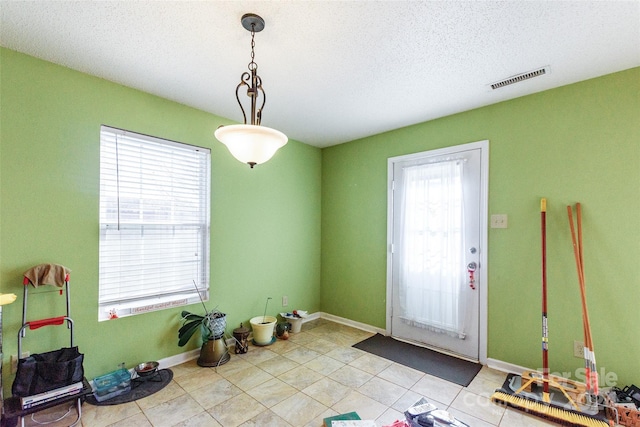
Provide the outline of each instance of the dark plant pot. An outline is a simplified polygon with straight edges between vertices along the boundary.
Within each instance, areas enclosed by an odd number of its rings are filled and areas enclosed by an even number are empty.
[[[210,339],[203,343],[201,349],[200,356],[197,361],[197,365],[204,367],[213,367],[221,365],[230,360],[224,339]]]

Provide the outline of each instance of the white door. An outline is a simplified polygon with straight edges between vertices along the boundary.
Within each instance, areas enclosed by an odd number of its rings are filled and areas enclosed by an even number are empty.
[[[486,221],[488,165],[488,140],[474,143],[389,159],[389,243],[388,281],[387,328],[391,335],[400,339],[419,343],[474,360],[486,359],[486,275],[483,270],[486,263]]]

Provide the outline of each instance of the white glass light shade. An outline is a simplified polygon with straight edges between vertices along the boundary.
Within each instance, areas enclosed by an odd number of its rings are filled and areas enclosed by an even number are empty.
[[[278,149],[285,145],[288,141],[287,136],[278,130],[262,126],[254,125],[229,125],[219,127],[214,133],[216,138],[221,142],[226,145],[233,156],[240,161],[251,165],[264,163],[270,159]]]

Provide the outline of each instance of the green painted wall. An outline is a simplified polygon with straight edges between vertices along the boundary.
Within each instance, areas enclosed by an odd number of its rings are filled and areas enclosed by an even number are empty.
[[[18,293],[18,302],[4,307],[4,349],[3,372],[5,391],[14,379],[10,373],[9,356],[17,352],[17,332],[21,324],[22,302],[22,273],[33,265],[45,262],[61,263],[71,269],[71,312],[76,324],[76,343],[85,354],[85,369],[88,379],[112,370],[123,361],[130,367],[143,361],[162,359],[197,347],[195,339],[188,348],[177,347],[180,308],[166,310],[103,322],[97,322],[98,266],[99,131],[102,124],[209,148],[212,152],[211,266],[211,299],[207,305],[228,313],[227,332],[263,312],[267,296],[273,298],[268,307],[268,315],[282,311],[281,296],[288,295],[290,308],[301,308],[314,312],[320,309],[320,278],[321,150],[292,140],[270,161],[252,170],[236,161],[212,134],[224,119],[182,105],[5,49],[0,49],[0,164],[1,236],[0,293]],[[68,332],[63,328],[51,328],[29,332],[22,347],[32,353],[51,350],[68,344]],[[29,319],[58,314],[52,306],[65,300],[54,293],[43,295],[30,294]]]
[[[384,328],[386,299],[387,158],[485,139],[490,140],[489,213],[508,213],[509,229],[489,229],[488,250],[488,357],[532,368],[541,367],[540,332],[541,281],[540,274],[540,197],[548,198],[548,259],[550,346],[550,370],[574,374],[583,362],[573,356],[573,340],[583,340],[579,289],[566,210],[568,204],[582,202],[586,283],[592,332],[599,368],[618,374],[620,384],[640,384],[640,335],[637,318],[640,302],[640,275],[636,272],[640,261],[640,72],[640,67],[613,74],[324,149],[322,163],[322,311]]]
[[[640,255],[640,68],[633,69],[321,150],[292,140],[270,162],[251,171],[234,159],[212,136],[216,127],[226,121],[210,114],[7,50],[0,48],[0,293],[22,293],[21,273],[40,262],[60,262],[72,269],[72,314],[76,322],[76,341],[86,356],[85,368],[89,379],[114,368],[122,360],[130,366],[143,360],[163,358],[186,351],[176,345],[179,308],[105,322],[97,322],[99,128],[102,124],[212,148],[211,302],[228,314],[228,330],[262,312],[266,298],[272,296],[269,313],[281,312],[280,297],[287,294],[291,307],[325,312],[384,328],[386,299],[386,170],[388,157],[485,139],[490,139],[490,213],[508,213],[509,229],[489,231],[489,357],[529,367],[540,366],[539,198],[548,197],[551,370],[573,373],[582,361],[571,356],[573,339],[582,340],[579,295],[565,206],[580,200],[584,210],[585,266],[592,328],[599,366],[620,376],[620,384],[640,383],[638,359],[640,343],[635,325],[640,299],[640,278],[635,272]],[[5,391],[10,385],[9,354],[16,354],[16,334],[21,322],[21,296],[15,304],[4,307],[4,349],[3,372]],[[23,347],[33,353],[61,346],[69,334],[51,327],[49,333],[30,332]],[[35,303],[33,317],[58,313],[49,304]],[[62,300],[54,295],[37,295],[45,300]]]

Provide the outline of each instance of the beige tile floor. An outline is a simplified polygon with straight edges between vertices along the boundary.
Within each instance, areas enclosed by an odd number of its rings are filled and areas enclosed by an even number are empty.
[[[175,377],[168,386],[156,394],[134,402],[112,406],[93,406],[85,403],[82,408],[82,427],[146,427],[150,426],[161,427],[235,427],[321,427],[323,418],[336,414],[355,411],[364,419],[374,419],[378,427],[386,426],[403,417],[403,411],[422,396],[474,427],[500,426],[507,427],[556,425],[511,409],[505,409],[490,402],[489,397],[504,381],[505,374],[484,367],[468,387],[463,387],[350,347],[373,334],[339,324],[320,319],[303,324],[301,332],[266,347],[251,346],[245,355],[232,354],[229,362],[217,368],[201,368],[193,361],[171,367]],[[35,413],[35,419],[26,419],[26,426],[36,426],[60,415],[48,412]],[[66,426],[70,421],[63,420],[48,426]]]

